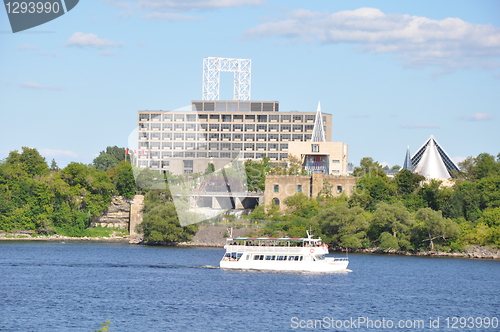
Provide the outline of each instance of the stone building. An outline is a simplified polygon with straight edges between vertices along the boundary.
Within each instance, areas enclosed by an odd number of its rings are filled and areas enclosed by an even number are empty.
[[[354,192],[355,182],[355,177],[328,175],[318,172],[311,175],[302,176],[270,175],[266,177],[264,196],[264,205],[269,206],[273,201],[282,210],[286,210],[287,206],[284,202],[286,198],[294,195],[300,191],[309,197],[316,198],[322,190],[328,194],[335,197],[344,194],[349,196]]]

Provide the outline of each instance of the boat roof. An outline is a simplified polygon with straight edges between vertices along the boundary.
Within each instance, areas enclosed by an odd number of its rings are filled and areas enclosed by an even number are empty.
[[[321,239],[300,238],[276,238],[262,237],[256,238],[258,237],[239,237],[235,238],[227,238],[227,241],[237,240],[241,241],[250,240],[269,241],[321,241]]]

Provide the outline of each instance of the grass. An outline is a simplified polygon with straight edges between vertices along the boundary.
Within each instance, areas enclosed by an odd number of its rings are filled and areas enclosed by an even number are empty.
[[[87,237],[109,237],[114,233],[115,236],[122,236],[129,235],[129,234],[128,230],[120,229],[116,228],[98,227],[90,227],[92,228],[87,228],[85,231]]]

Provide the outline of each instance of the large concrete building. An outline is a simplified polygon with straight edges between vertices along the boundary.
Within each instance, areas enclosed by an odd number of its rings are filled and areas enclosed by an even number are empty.
[[[345,175],[347,164],[347,144],[331,142],[332,128],[332,114],[322,114],[317,112],[279,111],[279,103],[274,101],[192,101],[190,110],[170,111],[138,111],[138,142],[134,160],[137,166],[165,172],[169,171],[174,174],[188,174],[205,171],[209,163],[213,163],[216,169],[220,169],[236,158],[259,160],[266,156],[275,162],[282,161],[292,154],[302,158],[304,165],[311,171],[319,171],[313,167],[323,167],[327,174]],[[317,116],[321,122],[326,142],[318,142],[313,148],[310,144]],[[313,154],[313,158],[305,156]],[[318,149],[305,153],[311,149]]]

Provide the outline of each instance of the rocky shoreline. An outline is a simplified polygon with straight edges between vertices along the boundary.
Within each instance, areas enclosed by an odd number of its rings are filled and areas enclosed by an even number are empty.
[[[36,236],[17,234],[0,234],[0,241],[82,241],[105,242],[130,242],[130,236],[121,236],[99,237],[73,237],[65,236],[57,234],[45,236]]]
[[[392,250],[384,250],[377,248],[360,249],[350,252],[359,253],[412,256],[431,257],[448,257],[463,258],[500,260],[500,250],[497,248],[478,246],[471,246],[464,252],[446,252],[432,251],[419,252]],[[127,242],[133,244],[142,244],[142,237],[125,235],[127,236],[112,235],[108,237],[69,237],[56,234],[45,236],[32,236],[31,234],[15,233],[0,233],[0,241],[77,241],[108,242]],[[223,248],[227,235],[227,227],[219,226],[200,226],[198,231],[191,241],[187,242],[177,243],[176,246],[187,247],[208,247]],[[232,230],[234,237],[247,236],[256,236],[255,229],[247,228],[236,228]],[[333,252],[342,252],[343,250],[339,248],[331,248]]]

